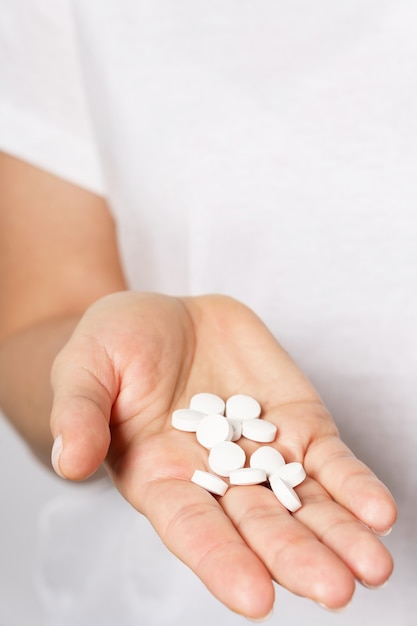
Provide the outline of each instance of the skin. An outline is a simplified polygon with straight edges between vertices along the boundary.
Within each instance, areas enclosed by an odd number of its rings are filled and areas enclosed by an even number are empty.
[[[225,296],[209,295],[192,298],[179,298],[129,291],[120,265],[114,224],[103,199],[8,156],[0,157],[0,188],[4,190],[0,213],[0,294],[6,305],[1,312],[0,375],[0,399],[8,417],[42,460],[48,458],[54,437],[53,461],[56,472],[69,480],[82,481],[104,465],[118,490],[134,508],[147,516],[166,545],[198,575],[214,595],[232,610],[256,620],[270,613],[274,601],[273,580],[295,593],[337,610],[349,602],[357,579],[372,587],[382,585],[392,573],[392,558],[376,535],[386,533],[396,520],[396,506],[388,490],[341,441],[334,423],[313,387],[258,317],[244,305]],[[231,488],[219,499],[189,481],[195,468],[207,469],[207,453],[192,435],[173,430],[170,421],[172,410],[187,405],[194,392],[211,390],[225,398],[239,391],[256,396],[263,408],[263,416],[279,427],[275,445],[288,461],[302,461],[309,477],[296,489],[304,505],[294,515],[285,510],[271,491],[261,486]],[[257,444],[244,443],[248,455]]]

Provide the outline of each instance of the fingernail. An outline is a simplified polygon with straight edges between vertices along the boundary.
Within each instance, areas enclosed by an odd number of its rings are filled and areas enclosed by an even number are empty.
[[[359,583],[364,587],[371,590],[380,589],[384,587],[388,584],[389,580],[389,579],[378,585],[372,585],[363,580],[359,580]]]
[[[384,531],[378,531],[374,529],[371,530],[378,536],[383,537],[387,536],[391,533],[392,529],[392,527],[391,527]]]
[[[62,473],[59,466],[59,462],[63,447],[62,435],[60,435],[54,441],[51,453],[51,460],[52,466],[57,475],[64,479],[66,478]]]
[[[324,609],[333,613],[337,613],[342,612],[346,609],[348,608],[351,603],[351,601],[348,602],[348,603],[341,607],[337,608],[333,608],[329,607],[323,603],[321,602],[317,602],[318,605]]]
[[[259,618],[251,618],[247,617],[246,619],[254,623],[262,623],[267,621],[272,617],[273,613],[273,608],[266,616]]]

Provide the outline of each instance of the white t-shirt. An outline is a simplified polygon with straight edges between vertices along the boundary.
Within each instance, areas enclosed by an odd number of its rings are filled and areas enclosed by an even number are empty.
[[[243,300],[261,316],[315,384],[335,418],[344,440],[390,487],[399,504],[400,520],[386,542],[394,554],[397,568],[387,588],[372,592],[359,588],[351,606],[341,615],[328,614],[311,603],[277,588],[277,613],[286,626],[304,624],[412,624],[417,608],[415,593],[417,550],[416,512],[417,466],[414,453],[417,445],[415,378],[417,359],[417,188],[416,181],[417,5],[409,0],[334,2],[330,0],[235,0],[208,2],[189,0],[2,0],[0,15],[0,148],[107,197],[118,222],[122,256],[132,288],[186,294],[221,291]],[[159,543],[145,520],[128,507],[112,489],[99,486],[50,504],[41,519],[42,594],[48,614],[44,626],[103,624],[162,626],[220,621],[224,626],[245,623],[222,608]]]

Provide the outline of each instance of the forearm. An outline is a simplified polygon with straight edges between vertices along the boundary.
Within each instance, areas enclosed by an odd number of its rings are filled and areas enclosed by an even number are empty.
[[[52,393],[50,383],[50,371],[54,358],[69,338],[79,320],[79,316],[74,316],[58,318],[38,323],[5,338],[0,343],[0,406],[5,415],[41,461],[50,466],[50,456],[52,437],[49,426],[49,420],[52,401]]]
[[[0,153],[0,405],[7,417],[39,457],[50,465],[49,457],[52,437],[49,428],[49,418],[52,399],[50,384],[50,369],[56,355],[64,345],[78,321],[79,317],[91,304],[104,295],[125,289],[126,285],[120,260],[115,222],[104,198],[13,157]]]

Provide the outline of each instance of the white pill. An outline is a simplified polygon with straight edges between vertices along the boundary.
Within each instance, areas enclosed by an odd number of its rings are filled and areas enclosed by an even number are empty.
[[[282,479],[285,483],[291,487],[294,487],[302,483],[306,477],[306,473],[302,464],[298,462],[291,462],[280,467],[269,477],[272,481],[276,475],[277,476]]]
[[[235,442],[239,440],[241,438],[242,434],[242,421],[230,418],[229,418],[226,419],[231,423],[233,429],[231,441]]]
[[[264,469],[268,477],[281,467],[285,465],[285,459],[278,450],[270,446],[261,446],[254,452],[252,454],[249,461],[250,467]]]
[[[218,443],[231,440],[233,432],[232,424],[223,416],[216,414],[210,414],[202,418],[197,427],[196,436],[199,443],[206,448],[210,449]]]
[[[228,484],[219,477],[207,472],[200,470],[195,470],[193,475],[191,479],[192,482],[202,487],[208,491],[219,496],[223,496],[226,492],[228,488]]]
[[[205,413],[198,411],[184,408],[175,410],[172,414],[172,426],[178,430],[189,432],[196,432],[199,422],[205,417]]]
[[[257,468],[252,468],[243,468],[230,472],[229,481],[230,479],[230,484],[237,485],[253,485],[262,483],[266,481],[266,474],[265,470]]]
[[[223,415],[225,410],[225,401],[220,397],[214,394],[206,392],[202,392],[194,395],[190,401],[189,408],[204,412],[206,414],[218,414]]]
[[[226,441],[217,444],[211,448],[209,455],[208,462],[211,469],[213,471],[221,476],[228,477],[232,471],[243,468],[246,460],[246,455],[243,449],[237,444],[230,441]]]
[[[242,420],[258,418],[261,412],[261,406],[257,400],[250,396],[242,394],[236,394],[227,399],[225,411],[225,415],[230,418]]]
[[[242,422],[242,436],[257,442],[265,443],[274,441],[276,436],[277,428],[273,423],[263,419],[247,419]]]
[[[299,509],[302,505],[300,500],[294,489],[285,483],[279,476],[275,475],[275,476],[270,478],[270,483],[272,490],[276,496],[283,506],[287,508],[289,511],[294,512]]]

